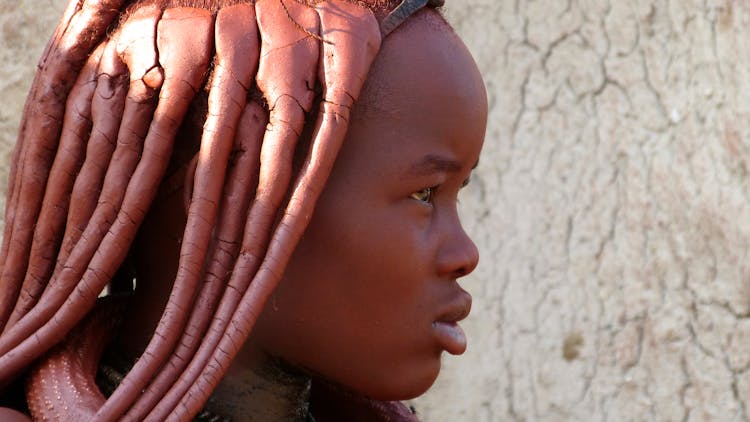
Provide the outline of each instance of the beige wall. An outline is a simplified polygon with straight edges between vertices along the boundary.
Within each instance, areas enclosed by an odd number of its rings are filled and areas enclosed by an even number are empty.
[[[741,1],[570,0],[566,1],[488,0],[465,2],[473,6],[451,13],[485,73],[493,107],[486,149],[476,186],[464,203],[477,222],[471,226],[484,250],[481,266],[471,285],[477,301],[469,327],[473,347],[463,359],[448,359],[445,377],[425,399],[430,421],[571,420],[747,420],[750,403],[750,244],[749,125],[750,5]],[[447,4],[458,10],[457,0]]]
[[[491,110],[486,147],[474,181],[462,199],[464,217],[482,252],[481,265],[465,284],[475,297],[474,311],[465,325],[470,338],[470,350],[461,358],[448,357],[439,383],[416,403],[426,421],[583,420],[747,420],[750,403],[750,189],[748,181],[750,95],[750,7],[743,1],[711,0],[566,0],[448,0],[448,14],[472,50],[487,81]],[[19,0],[0,3],[0,98],[0,140],[5,149],[11,143],[34,64],[65,2]]]

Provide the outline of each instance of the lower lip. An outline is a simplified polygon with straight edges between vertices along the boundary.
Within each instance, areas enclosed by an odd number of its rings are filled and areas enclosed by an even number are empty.
[[[433,328],[439,344],[441,345],[444,350],[453,355],[459,355],[464,353],[467,347],[467,339],[465,333],[457,323],[452,322],[437,321],[433,323]]]

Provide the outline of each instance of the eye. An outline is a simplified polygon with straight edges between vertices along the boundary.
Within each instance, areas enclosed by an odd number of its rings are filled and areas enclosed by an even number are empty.
[[[431,203],[433,198],[434,192],[436,188],[434,187],[430,187],[421,189],[410,194],[410,198],[426,203]]]

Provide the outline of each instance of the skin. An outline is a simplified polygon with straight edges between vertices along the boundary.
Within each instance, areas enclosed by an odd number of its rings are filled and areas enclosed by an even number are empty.
[[[460,319],[467,314],[471,299],[456,281],[471,272],[478,263],[478,251],[461,227],[457,211],[457,195],[478,160],[483,141],[487,115],[487,100],[482,80],[469,53],[455,34],[445,31],[435,13],[424,13],[413,23],[395,32],[385,41],[361,100],[363,104],[355,109],[347,139],[303,239],[292,258],[283,279],[261,317],[242,356],[246,366],[267,354],[278,357],[377,399],[404,399],[422,394],[437,378],[443,345],[432,323],[441,319]],[[449,166],[423,166],[427,157],[438,157]],[[463,347],[448,346],[452,353],[463,353]],[[425,188],[436,187],[429,202]]]
[[[411,399],[427,390],[438,375],[444,345],[432,326],[436,320],[465,318],[470,308],[470,298],[456,281],[477,267],[478,251],[461,226],[457,212],[457,196],[478,160],[486,127],[487,103],[483,82],[470,55],[458,37],[447,29],[435,12],[422,12],[386,39],[374,64],[358,105],[354,108],[347,137],[307,229],[281,280],[227,377],[233,389],[221,389],[220,394],[231,394],[242,388],[252,389],[252,380],[237,379],[273,357],[378,400]],[[146,224],[137,251],[145,289],[139,292],[139,309],[152,309],[152,314],[128,319],[125,330],[132,333],[125,345],[135,351],[143,341],[143,327],[153,325],[166,292],[172,275],[161,251],[176,250],[185,209],[179,194],[157,204]],[[427,168],[417,174],[409,171],[430,156],[438,156],[451,166]],[[431,202],[425,202],[426,188],[437,186]],[[453,353],[463,353],[463,347],[448,346]],[[217,396],[219,403],[229,397]]]
[[[151,301],[133,303],[133,309],[148,309],[146,321],[157,328],[154,336],[146,342],[130,343],[131,350],[137,350],[133,357],[136,363],[115,392],[102,407],[92,406],[96,418],[111,419],[123,416],[127,420],[139,420],[156,404],[148,416],[153,419],[187,420],[198,412],[245,343],[266,303],[280,280],[296,246],[309,222],[316,203],[325,186],[351,121],[358,121],[357,115],[350,116],[350,112],[381,43],[381,31],[374,16],[367,8],[341,0],[327,0],[313,4],[310,9],[286,10],[287,18],[304,23],[310,38],[304,41],[313,46],[312,39],[319,41],[321,55],[317,64],[312,58],[292,67],[293,77],[306,82],[302,85],[279,86],[262,71],[255,75],[255,81],[271,110],[270,125],[262,142],[257,142],[266,118],[244,106],[244,89],[251,85],[254,64],[249,64],[239,57],[253,48],[243,48],[241,54],[231,51],[245,35],[249,41],[257,39],[255,31],[243,32],[245,26],[240,23],[237,31],[223,29],[221,13],[217,22],[213,13],[206,9],[154,4],[138,7],[125,19],[122,28],[98,45],[99,53],[90,55],[92,72],[98,66],[98,76],[90,75],[86,90],[73,90],[67,103],[77,105],[84,115],[65,114],[61,132],[77,134],[83,144],[96,145],[95,135],[104,134],[104,141],[117,140],[116,145],[104,154],[113,158],[96,162],[102,165],[109,163],[102,181],[93,181],[82,188],[78,181],[88,178],[87,162],[98,154],[87,154],[80,173],[69,175],[77,181],[67,178],[50,180],[43,198],[35,184],[23,187],[13,171],[7,215],[10,229],[5,238],[5,248],[2,256],[4,280],[11,280],[3,291],[7,295],[0,299],[0,324],[7,317],[24,278],[41,282],[34,288],[23,281],[24,302],[17,305],[18,312],[14,314],[0,339],[0,383],[7,383],[30,363],[63,338],[93,306],[99,291],[109,282],[128,254],[134,238],[156,195],[170,160],[174,138],[193,96],[204,84],[209,62],[213,59],[216,66],[211,85],[208,106],[209,118],[204,128],[198,158],[186,181],[190,185],[186,215],[179,219],[173,212],[167,214],[167,222],[181,221],[177,233],[168,237],[174,247],[157,251],[155,267],[170,265],[161,258],[174,252],[171,268],[177,269],[168,274],[155,272],[156,277],[149,278],[148,269],[138,268],[138,290],[147,292],[150,284],[163,286],[150,291],[166,292]],[[344,207],[346,218],[356,214],[361,218],[374,217],[383,223],[382,230],[401,235],[399,246],[405,249],[406,254],[394,254],[391,248],[382,247],[376,260],[357,261],[361,256],[342,254],[334,248],[322,248],[314,253],[324,255],[295,259],[304,263],[306,258],[319,265],[320,258],[326,257],[330,265],[344,265],[368,283],[380,277],[373,277],[387,267],[386,282],[380,287],[405,288],[405,299],[397,302],[423,309],[441,308],[432,320],[431,330],[438,367],[441,350],[445,349],[452,353],[461,353],[465,347],[465,340],[454,322],[468,314],[471,299],[456,286],[455,279],[470,272],[476,264],[476,250],[460,229],[453,201],[453,224],[445,211],[438,213],[439,196],[445,201],[455,190],[454,199],[462,183],[454,183],[455,175],[470,172],[464,163],[467,153],[453,148],[437,148],[443,175],[452,174],[433,186],[441,186],[434,192],[424,185],[408,194],[409,199],[430,207],[434,214],[430,223],[421,226],[425,234],[412,235],[382,217],[389,213],[381,200],[387,198],[395,201],[395,189],[380,191],[371,185],[360,184],[359,189],[369,190],[372,207],[367,209]],[[304,362],[294,358],[294,347],[277,349],[273,343],[259,338],[243,354],[241,361],[261,365],[268,354],[279,357],[305,369],[375,397],[390,397],[366,385],[359,385],[352,365],[370,357],[366,354],[372,350],[343,350],[342,357],[348,358],[359,353],[359,359],[343,360],[346,377],[329,370],[331,357]],[[91,0],[83,3],[73,2],[61,25],[70,20],[71,38],[76,44],[71,50],[68,43],[52,44],[49,51],[53,53],[62,47],[84,59],[91,47],[79,42],[79,38],[89,40],[93,46],[108,23],[103,17],[113,17],[119,6],[108,8],[105,2]],[[61,86],[74,80],[77,69],[66,64],[76,62],[67,56],[52,68],[58,73],[51,80],[36,81],[29,100],[42,106],[26,108],[31,122],[37,110],[59,122],[55,116],[61,108],[71,85]],[[25,174],[24,163],[37,178],[33,181],[43,183],[50,166],[50,154],[58,143],[62,149],[67,143],[58,138],[55,127],[42,125],[45,132],[38,137],[27,134],[25,121],[21,130],[22,141],[28,137],[34,141],[29,144],[20,141],[21,175]],[[306,158],[299,169],[296,180],[289,186],[293,143],[300,112],[310,108],[305,99],[311,92],[313,74],[322,90],[323,101],[319,105]],[[383,102],[367,100],[370,108],[391,111],[375,113],[363,120],[380,119],[384,124],[369,129],[371,139],[381,135],[385,129],[404,125],[403,134],[409,135],[411,126],[435,129],[441,126],[419,120],[420,115],[403,113],[394,121],[392,110],[415,109],[428,110],[425,104],[416,103],[406,104],[395,96]],[[392,342],[397,336],[393,329],[403,327],[404,319],[397,328],[375,307],[363,306],[361,310],[372,313],[378,324],[357,326],[375,330],[371,338],[388,342],[398,350],[397,356],[409,355],[425,357],[422,341]],[[250,205],[247,190],[232,188],[232,181],[255,178],[257,166],[242,167],[242,176],[232,175],[236,168],[229,161],[230,149],[236,150],[238,143],[234,137],[238,126],[241,133],[251,133],[249,143],[238,142],[242,151],[253,151],[247,157],[250,162],[260,162],[260,178],[254,203]],[[43,224],[36,226],[40,236],[34,235],[32,245],[26,236],[33,228],[33,216],[38,213],[42,202],[48,209],[65,211],[56,198],[67,202],[68,195],[73,203],[68,214],[65,233],[58,229],[45,229]],[[428,88],[416,91],[418,95],[437,92],[447,87],[452,93],[481,91],[481,81],[466,91],[470,83],[458,84],[450,77],[453,71],[447,71],[448,79],[437,81],[426,78]],[[125,107],[101,107],[113,111],[114,122],[121,116],[122,124],[98,128],[94,104],[100,98],[109,99]],[[317,271],[310,278],[324,280],[322,286],[330,292],[346,285],[352,277],[333,270],[327,273],[316,270],[331,269],[309,266]],[[53,258],[46,253],[31,254],[30,272],[26,272],[29,245],[34,250],[58,243],[63,241],[55,261],[57,265],[50,280],[46,280],[52,267],[41,262]],[[231,199],[234,194],[244,195],[242,209],[250,207],[249,219],[243,226],[239,218],[244,212],[232,217],[216,206],[220,204],[236,204]],[[67,376],[56,368],[53,357],[47,355],[38,366],[43,379],[67,380]],[[436,277],[449,281],[450,295],[437,295],[429,289],[412,289],[412,284],[423,284]],[[314,323],[301,330],[317,329],[321,336],[313,339],[313,347],[323,343],[328,346],[342,339],[334,335],[331,339],[329,327]],[[346,292],[345,299],[369,299],[384,305],[386,295],[376,289]],[[383,157],[371,156],[384,166],[369,167],[369,171],[377,173],[384,169],[397,170],[401,153]],[[80,159],[59,153],[53,164],[64,173],[81,166]],[[50,395],[40,384],[36,386],[31,383],[28,392],[29,402],[46,403]],[[476,101],[457,102],[469,113],[460,120],[464,123],[479,116],[486,120],[486,110],[476,113]],[[480,140],[475,156],[481,147],[481,137],[471,135],[472,130],[455,126],[455,122],[441,127],[445,132]],[[68,414],[69,402],[66,398],[51,408],[47,403],[36,412],[62,412],[72,418],[75,412]],[[393,240],[382,237],[379,243],[373,233],[362,232],[368,251],[378,251],[377,246]],[[286,58],[271,59],[271,55],[261,55],[260,62],[273,67],[304,56],[296,53]],[[409,375],[405,381],[400,374],[381,377],[395,379],[391,385],[417,383],[422,378]],[[80,203],[87,211],[79,212],[78,202],[71,199],[87,189],[102,193],[85,196],[90,200]],[[423,58],[416,63],[425,70],[454,63],[453,59],[423,64]],[[442,270],[426,278],[430,252],[435,254],[432,259]],[[414,267],[394,261],[382,262],[383,258],[410,258],[420,264]],[[59,386],[75,396],[82,388],[64,380]],[[463,95],[449,95],[445,98],[429,98],[434,106],[438,100],[450,104]],[[309,25],[297,12],[319,18],[319,27]],[[365,331],[348,338],[363,344],[369,339],[369,333]],[[311,321],[319,308],[312,306],[300,315]],[[279,27],[280,36],[287,32],[299,36],[301,28],[289,26],[286,30]],[[206,307],[195,306],[195,297],[209,299],[213,304]],[[280,211],[279,194],[287,191],[290,197]],[[386,75],[400,74],[398,66],[384,66]],[[96,366],[94,356],[82,366],[90,373]],[[287,311],[305,294],[284,301]],[[413,82],[402,86],[395,84],[395,90],[405,92],[413,89]],[[442,256],[461,256],[462,263],[454,265]],[[131,79],[113,90],[112,80],[123,80],[126,74]],[[344,226],[353,229],[352,235],[363,226],[361,221]],[[414,318],[406,320],[412,328],[422,327],[421,322]],[[454,47],[442,45],[448,53],[444,59],[458,53]],[[390,78],[382,77],[381,83],[376,76],[372,84],[386,86]],[[415,387],[399,388],[394,396],[407,394]],[[417,131],[414,136],[428,138],[437,134]],[[75,346],[61,357],[63,362],[79,348]],[[398,369],[397,362],[389,360],[390,367],[379,367],[383,370]],[[413,172],[398,179],[400,184],[416,176]],[[321,298],[328,301],[339,296],[335,293],[324,294]],[[394,62],[414,61],[408,53]],[[372,384],[379,385],[373,374],[359,374],[369,378]],[[383,148],[388,143],[364,142],[365,148],[369,144]],[[407,146],[418,148],[420,143],[407,139]],[[253,218],[256,207],[266,219]],[[413,150],[404,146],[403,153],[412,158]],[[458,253],[444,251],[448,242]],[[376,330],[383,327],[391,333],[384,336]],[[403,330],[416,332],[415,340],[422,338],[421,330]],[[432,27],[439,25],[439,18],[433,14]],[[226,226],[214,223],[218,218],[219,222],[233,220]],[[285,5],[268,0],[267,4],[277,7]],[[334,193],[356,196],[357,191]],[[209,319],[211,324],[205,337],[203,332]],[[337,312],[336,317],[348,317],[347,312]],[[345,323],[338,332],[348,334]],[[426,172],[420,171],[418,177],[426,180]],[[329,223],[327,230],[336,229],[338,225]],[[349,139],[360,137],[354,129]],[[459,52],[459,64],[464,63],[465,49],[463,57]],[[414,163],[400,162],[402,166],[413,167]],[[221,73],[225,63],[231,72]],[[275,133],[274,126],[288,130]],[[276,322],[271,322],[271,331],[276,330]],[[76,144],[73,148],[82,151],[83,146]],[[172,386],[174,376],[179,376],[178,382]],[[399,286],[394,280],[410,283]],[[46,92],[53,92],[53,97],[44,97]],[[93,122],[90,135],[86,126]],[[282,51],[283,45],[277,50],[271,45],[271,51]],[[44,105],[48,98],[50,106],[48,111]],[[430,112],[433,118],[441,108]],[[273,302],[274,314],[280,308]],[[223,176],[228,168],[227,185]],[[15,245],[10,256],[8,245]],[[398,145],[392,145],[388,151],[393,152]],[[240,16],[231,12],[228,19]],[[251,15],[252,6],[244,6]],[[15,214],[24,217],[15,222]],[[430,175],[437,172],[432,164]],[[419,43],[408,48],[422,48]],[[401,317],[409,317],[409,312],[403,312]],[[288,316],[278,318],[283,324]],[[90,403],[101,403],[100,397]],[[369,216],[359,211],[372,211]],[[375,366],[383,363],[373,359]],[[253,20],[251,16],[239,22]],[[241,242],[237,234],[243,232]],[[244,70],[234,65],[247,66]],[[149,343],[142,354],[144,343]],[[243,129],[246,121],[250,128]],[[218,35],[214,36],[214,24]],[[179,353],[173,349],[177,344]],[[234,245],[240,245],[238,252]]]
[[[314,4],[321,22],[322,58],[318,68],[318,77],[322,85],[323,97],[315,124],[311,146],[297,179],[293,184],[289,201],[272,235],[260,266],[255,272],[254,263],[261,252],[251,247],[256,233],[246,231],[241,251],[233,270],[225,297],[243,293],[230,321],[215,317],[209,333],[224,325],[220,341],[213,350],[201,348],[180,379],[182,385],[187,384],[189,388],[171,414],[170,419],[189,417],[197,412],[219,383],[244,344],[265,304],[279,282],[293,252],[309,222],[309,218],[327,180],[348,128],[349,112],[353,103],[359,96],[365,77],[380,47],[381,39],[378,23],[371,11],[356,4],[341,0],[328,0]],[[232,289],[238,280],[252,280],[247,289]],[[267,162],[261,150],[261,170]],[[260,180],[258,192],[268,189]],[[151,414],[157,419],[162,414]]]
[[[209,114],[219,116],[218,126],[206,125],[198,162],[177,272],[169,299],[150,342],[113,395],[96,414],[96,418],[116,418],[137,401],[160,397],[156,418],[167,414],[177,419],[190,419],[207,399],[246,339],[303,233],[347,130],[349,109],[358,96],[366,74],[381,44],[377,20],[369,9],[341,0],[327,0],[306,11],[319,17],[321,34],[307,34],[321,42],[323,57],[318,64],[307,59],[288,76],[305,81],[304,87],[309,92],[311,75],[316,75],[324,95],[310,152],[279,224],[268,218],[268,228],[246,225],[242,245],[219,310],[228,312],[211,315],[211,309],[192,307],[210,244],[222,182],[237,118],[227,118],[219,101],[209,100]],[[63,337],[93,305],[97,295],[122,264],[168,164],[176,131],[194,94],[201,88],[215,40],[219,66],[223,60],[220,37],[213,40],[212,15],[207,9],[146,5],[127,15],[122,29],[104,43],[115,45],[118,58],[129,68],[130,81],[117,142],[93,215],[83,217],[69,239],[67,231],[57,261],[59,268],[36,306],[20,318],[0,340],[0,382],[6,382]],[[189,346],[186,354],[171,354],[192,314],[208,314],[212,318],[211,341],[201,343],[199,350]],[[140,395],[169,357],[171,374],[185,362],[190,362],[167,397],[165,388],[150,388],[148,394]],[[275,81],[265,79],[261,71],[255,81],[276,113],[272,118],[292,122],[278,100],[273,102]],[[291,168],[291,156],[261,152],[261,168]],[[258,192],[288,192],[289,186],[278,178],[269,178],[262,169]],[[210,97],[233,98],[234,88],[218,85]],[[227,45],[236,45],[237,39],[249,34],[220,30],[220,36],[228,35]],[[270,238],[257,245],[254,241],[263,231],[272,231]],[[296,25],[278,30],[300,34]],[[271,217],[278,212],[277,206],[266,210]],[[253,279],[252,288],[237,286],[236,279],[246,286]],[[294,20],[297,13],[289,10],[286,18]],[[263,148],[276,148],[273,138]],[[217,70],[213,81],[225,80]],[[224,307],[226,297],[236,304]],[[303,98],[294,98],[305,110]],[[140,419],[140,415],[126,415],[131,419]]]

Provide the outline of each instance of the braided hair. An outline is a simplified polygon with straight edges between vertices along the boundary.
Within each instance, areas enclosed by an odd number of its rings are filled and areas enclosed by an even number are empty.
[[[308,222],[345,135],[350,111],[384,36],[428,1],[162,0],[72,0],[41,59],[25,108],[11,167],[0,264],[0,389],[12,384],[36,360],[65,338],[94,307],[103,290],[132,283],[133,274],[126,261],[143,219],[175,170],[194,156],[187,215],[176,278],[163,315],[147,348],[108,400],[96,391],[76,409],[77,414],[101,419],[163,417],[191,418],[199,411],[228,368],[282,274]],[[296,145],[306,121],[314,121],[310,145]],[[199,141],[185,144],[183,133],[194,133]],[[304,156],[295,170],[293,163],[301,148]]]

